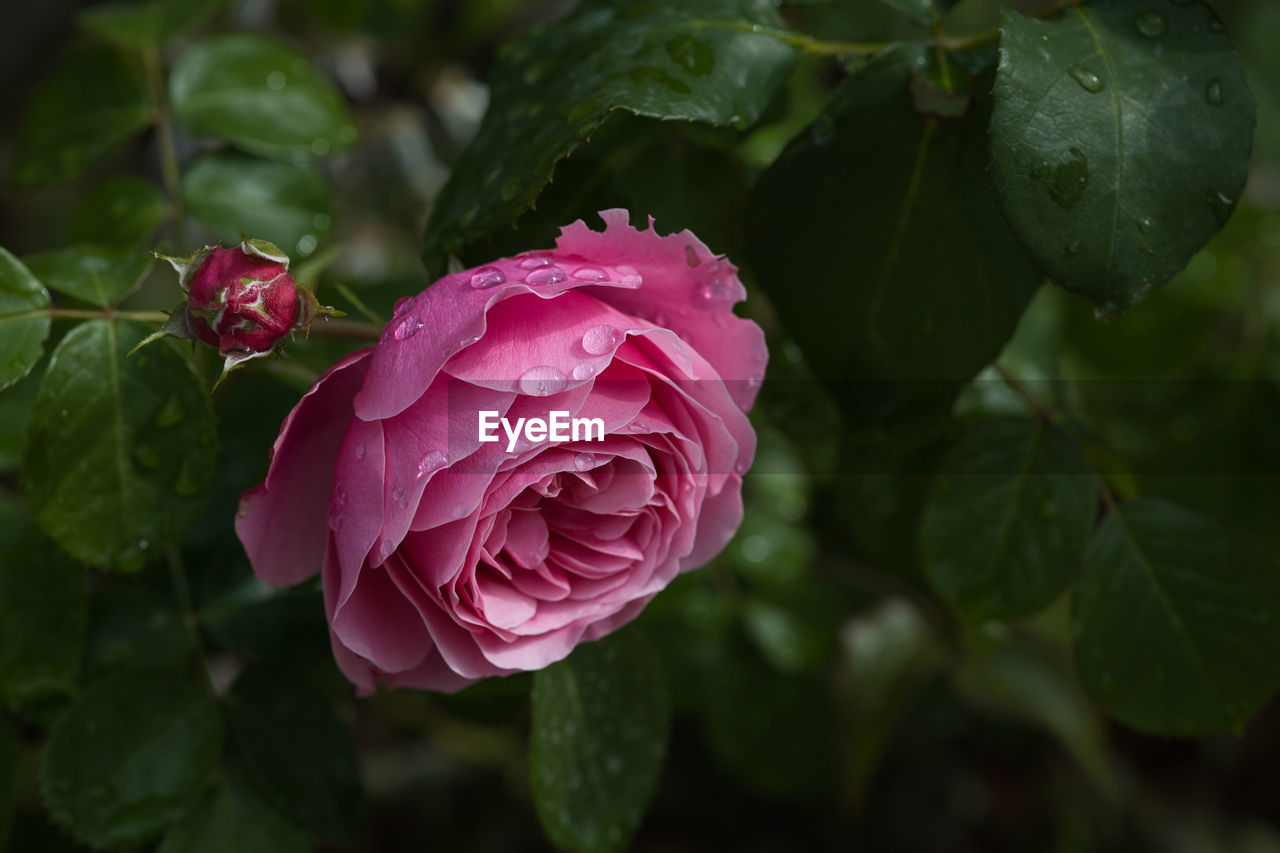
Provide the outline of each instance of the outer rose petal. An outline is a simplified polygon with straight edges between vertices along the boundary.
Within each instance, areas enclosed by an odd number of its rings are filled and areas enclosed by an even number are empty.
[[[349,423],[352,401],[363,380],[371,350],[366,349],[349,355],[324,374],[286,417],[272,451],[272,459],[266,480],[243,497],[235,526],[257,576],[268,583],[279,587],[299,583],[319,571],[324,561],[328,510],[338,448]]]

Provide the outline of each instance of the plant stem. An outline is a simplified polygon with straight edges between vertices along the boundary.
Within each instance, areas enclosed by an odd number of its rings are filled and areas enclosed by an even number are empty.
[[[170,117],[170,108],[167,98],[162,64],[158,49],[153,46],[143,51],[143,60],[146,77],[151,94],[153,121],[155,122],[163,183],[171,205],[174,228],[175,250],[179,255],[187,251],[185,220],[186,213],[181,188],[179,164]]]
[[[345,284],[338,282],[333,285],[334,289],[348,301],[356,310],[360,314],[372,323],[376,324],[380,327],[385,325],[385,321],[374,312]]]
[[[168,548],[166,553],[174,592],[180,608],[184,627],[190,637],[202,678],[202,685],[210,697],[216,698],[216,691],[209,673],[207,657],[200,634],[198,617],[192,607],[190,592],[184,566],[179,548],[175,545]]]
[[[82,309],[50,308],[43,311],[53,318],[70,319],[123,319],[136,320],[142,322],[156,322],[163,323],[167,321],[168,317],[166,313],[158,311],[143,311],[117,310],[110,308],[100,310]]]
[[[312,324],[308,333],[308,337],[322,337],[346,339],[376,341],[380,339],[383,327],[375,324],[352,320],[330,319],[323,319]]]
[[[1026,388],[1017,377],[1013,376],[1010,372],[997,362],[993,361],[991,366],[1004,382],[1032,411],[1036,417],[1047,422],[1051,420],[1055,412],[1054,408],[1046,405],[1037,400]]]

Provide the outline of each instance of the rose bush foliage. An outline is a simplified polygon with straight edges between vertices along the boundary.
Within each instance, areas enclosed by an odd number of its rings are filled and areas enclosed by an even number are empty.
[[[731,311],[746,295],[733,266],[687,231],[666,236],[630,227],[625,210],[608,210],[603,233],[578,222],[565,228],[553,251],[528,253],[446,276],[416,297],[402,300],[376,347],[353,353],[331,369],[293,410],[280,432],[267,478],[242,503],[236,528],[258,575],[272,585],[295,584],[321,570],[334,653],[344,673],[365,692],[377,684],[453,691],[479,678],[541,668],[630,621],[675,575],[702,565],[725,546],[742,520],[741,479],[753,459],[756,438],[746,415],[762,379],[767,356],[760,328]],[[605,440],[568,442],[480,442],[480,411],[496,411],[511,422],[559,411],[605,422]]]

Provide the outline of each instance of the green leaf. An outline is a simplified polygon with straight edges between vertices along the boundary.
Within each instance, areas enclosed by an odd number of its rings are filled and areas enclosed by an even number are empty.
[[[232,152],[223,152],[206,156],[196,161],[183,176],[182,191],[190,212],[210,226],[219,240],[238,243],[242,232],[274,243],[295,257],[309,255],[325,236],[334,211],[329,184],[317,171],[304,166],[268,161]]]
[[[363,817],[364,801],[350,732],[335,717],[328,701],[288,668],[259,663],[250,665],[240,674],[227,697],[226,712],[231,751],[229,762],[265,805],[301,826],[333,840],[352,839]]]
[[[127,571],[139,569],[151,553],[174,539],[201,504],[201,495],[213,471],[216,437],[209,398],[187,360],[168,344],[157,345],[126,359],[126,352],[148,331],[137,323],[93,320],[74,328],[56,349],[33,408],[24,463],[26,493],[40,525],[67,551],[84,562],[103,568]]]
[[[563,20],[536,29],[503,48],[493,73],[490,105],[477,136],[462,155],[436,202],[427,239],[427,254],[456,253],[471,241],[513,221],[532,205],[552,176],[556,162],[566,157],[602,126],[611,110],[621,109],[653,119],[696,121],[742,128],[755,123],[790,70],[796,50],[770,33],[753,31],[753,24],[776,24],[774,13],[752,0],[699,0],[680,4],[652,3],[641,0],[588,0]]]
[[[123,668],[180,671],[193,654],[191,635],[184,626],[179,608],[154,589],[134,583],[104,584],[94,591],[90,604],[89,628],[84,653],[84,680],[90,681],[105,673]]]
[[[1018,417],[984,419],[963,436],[944,460],[922,519],[919,539],[925,570],[936,591],[964,618],[975,621],[1024,617],[1045,607],[1067,587],[1077,570],[1095,520],[1097,495],[1089,463],[1079,448],[1057,429],[1041,420]]]
[[[549,839],[559,847],[579,853],[599,853],[624,849],[639,825],[656,784],[665,754],[671,707],[662,671],[652,649],[637,632],[627,632],[578,647],[569,658],[536,673],[532,694],[532,727],[530,745],[530,780],[539,817]]]
[[[1125,723],[1150,732],[1174,735],[1196,735],[1239,728],[1280,686],[1280,565],[1244,538],[1212,518],[1160,500],[1146,499],[1124,504],[1111,513],[1090,542],[1076,594],[1074,625],[1077,658],[1085,683],[1107,711]]]
[[[6,714],[0,713],[0,850],[6,850],[12,821],[14,793],[17,785],[18,763],[20,752],[20,746],[17,735]]]
[[[259,36],[235,34],[214,37],[192,45],[176,61],[170,77],[170,96],[176,118],[194,134],[227,140],[242,148],[269,156],[291,158],[300,155],[322,155],[348,146],[355,140],[356,130],[340,93],[314,69],[306,58],[284,46]]]
[[[1103,312],[1113,313],[1139,301],[1178,272],[1228,218],[1244,186],[1253,136],[1254,104],[1232,42],[1208,7],[1199,2],[1151,4],[1148,0],[1109,0],[1067,8],[1053,20],[1033,20],[1008,10],[1003,17],[1000,65],[995,87],[996,104],[991,123],[992,165],[996,192],[1018,236],[1057,285],[1089,296]]]
[[[304,833],[265,806],[253,792],[244,790],[232,780],[225,783],[167,833],[157,853],[307,853],[313,849]]]
[[[265,596],[248,600],[226,599],[220,600],[201,611],[201,625],[219,645],[234,652],[295,665],[315,664],[331,661],[332,657],[322,596],[317,589],[290,589],[271,592]]]
[[[154,262],[153,256],[139,249],[120,251],[93,245],[76,245],[28,256],[25,260],[30,270],[50,288],[66,295],[101,306],[117,304],[140,286]]]
[[[986,185],[986,99],[975,96],[965,116],[952,120],[917,114],[909,85],[916,51],[900,47],[878,57],[838,87],[808,133],[794,139],[756,185],[748,209],[748,246],[760,281],[818,377],[826,380],[850,417],[867,423],[902,417],[908,404],[944,411],[961,384],[993,359],[1007,339],[1040,278],[1007,231]]]
[[[112,2],[85,10],[77,16],[77,23],[84,29],[128,49],[141,50],[158,48],[169,40],[204,23],[226,5],[229,0],[149,0],[149,2]]]
[[[57,692],[73,693],[88,620],[88,601],[83,570],[59,552],[38,529],[25,509],[0,501],[0,698],[20,702]]]
[[[97,848],[135,843],[157,833],[184,815],[202,794],[216,766],[222,738],[221,724],[215,704],[193,682],[162,671],[132,671],[102,680],[84,692],[56,722],[42,757],[42,791],[45,803],[55,820],[78,838]]]
[[[902,14],[918,25],[927,27],[936,19],[940,19],[946,12],[950,6],[954,5],[957,0],[878,0],[881,4]]]
[[[48,311],[51,303],[49,293],[25,265],[5,249],[0,248],[0,390],[7,388],[26,376],[43,355],[43,343],[48,334],[51,320]]]
[[[160,190],[151,182],[131,177],[119,176],[106,179],[85,196],[75,209],[71,222],[71,241],[75,243],[89,243],[119,248],[142,245],[151,240],[166,216],[166,202]]]
[[[145,84],[136,64],[114,49],[98,47],[74,53],[60,62],[53,76],[36,91],[24,117],[14,167],[14,181],[20,185],[33,186],[65,181],[82,173],[122,142],[147,127],[151,120]]]

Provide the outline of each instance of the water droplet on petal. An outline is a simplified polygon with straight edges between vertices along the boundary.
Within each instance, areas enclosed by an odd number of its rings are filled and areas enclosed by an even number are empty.
[[[584,381],[590,379],[595,376],[598,371],[595,365],[590,362],[581,362],[572,369],[572,378],[577,381]]]
[[[552,262],[549,257],[542,255],[532,255],[521,260],[519,265],[522,269],[531,270],[542,267],[549,266]]]
[[[684,247],[686,258],[686,262],[689,267],[695,268],[701,264],[701,260],[696,251],[692,245],[685,245]]]
[[[409,503],[407,492],[403,485],[398,485],[393,488],[391,496],[397,505],[402,508],[407,508]]]
[[[416,302],[416,297],[410,296],[406,296],[398,300],[395,304],[393,311],[393,318],[399,318]]]
[[[714,277],[696,289],[696,295],[699,302],[709,304],[732,301],[733,289],[730,281],[721,277]],[[666,325],[660,321],[658,325]]]
[[[1097,93],[1102,91],[1105,86],[1103,79],[1095,72],[1078,64],[1070,66],[1069,72],[1072,77],[1087,91],[1091,93]]]
[[[481,290],[491,288],[497,286],[506,282],[506,276],[498,267],[486,266],[478,269],[474,272],[470,280],[470,286],[474,289]]]
[[[1211,105],[1221,105],[1224,101],[1221,84],[1217,78],[1213,78],[1209,82],[1206,87],[1205,97],[1207,102]]]
[[[524,280],[526,284],[535,285],[554,284],[565,280],[567,277],[564,271],[556,266],[542,266],[528,273]]]
[[[646,432],[649,428],[647,422],[641,420],[637,420],[628,425],[628,431],[634,433]]]
[[[629,266],[619,266],[616,268],[620,278],[620,283],[628,287],[637,288],[641,286],[643,282],[642,278],[635,269]]]
[[[464,348],[474,344],[480,340],[480,335],[473,335],[463,339],[459,344],[459,348]]]
[[[615,328],[609,325],[598,325],[588,330],[584,334],[582,340],[583,349],[590,355],[602,355],[613,350],[619,339],[619,333]]]
[[[437,449],[433,449],[423,456],[419,463],[417,477],[422,478],[428,476],[443,467],[447,462],[447,458],[444,453]]]
[[[582,281],[601,281],[607,278],[605,271],[598,267],[592,266],[583,266],[574,271],[572,275],[574,279]]]
[[[568,381],[564,373],[556,367],[549,365],[540,365],[529,369],[520,378],[518,383],[520,392],[527,395],[540,397],[556,394],[563,390]]]
[[[1143,35],[1150,38],[1160,37],[1165,31],[1167,26],[1167,20],[1163,14],[1153,10],[1144,10],[1137,13],[1134,18],[1135,27]]]
[[[403,341],[413,336],[422,328],[423,324],[419,319],[413,316],[406,316],[398,322],[393,331],[393,337],[398,341]]]
[[[575,469],[578,471],[585,471],[595,467],[597,462],[597,458],[596,454],[589,452],[580,452],[575,455],[574,462]]]
[[[354,456],[357,461],[362,460],[365,454],[366,450],[364,445],[357,445],[354,452]]]

